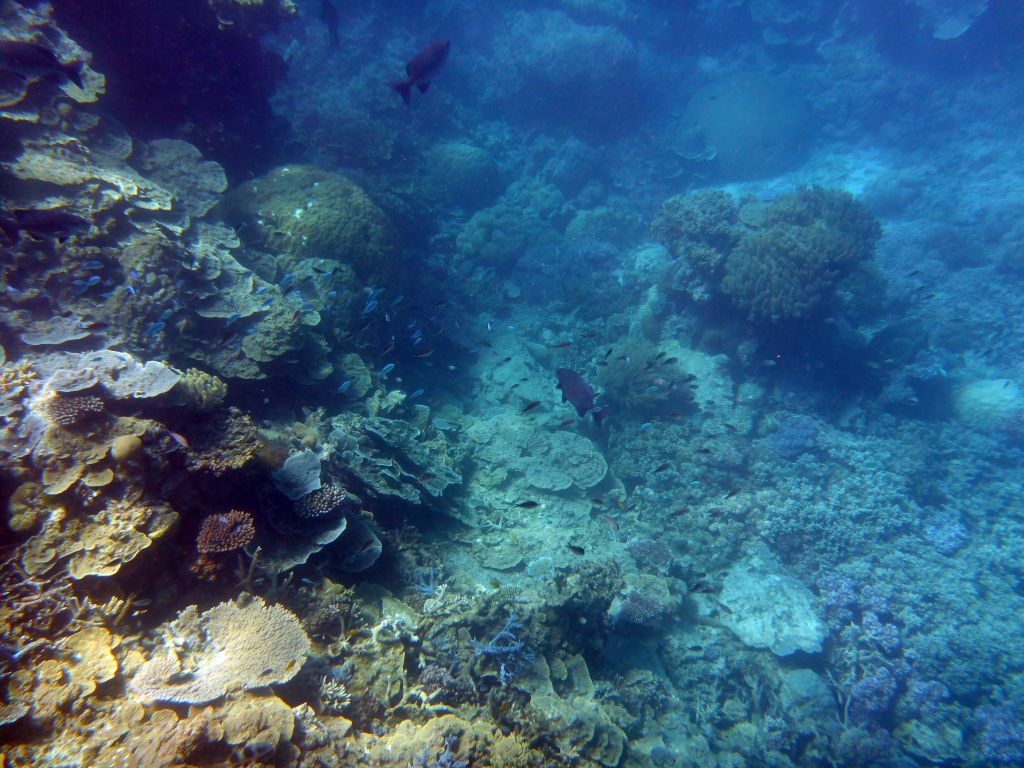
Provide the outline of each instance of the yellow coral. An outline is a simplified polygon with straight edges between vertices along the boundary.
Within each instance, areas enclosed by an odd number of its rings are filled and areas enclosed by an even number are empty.
[[[227,386],[225,382],[216,376],[195,368],[188,368],[175,385],[175,392],[181,396],[185,401],[201,410],[212,410],[218,407],[224,400],[227,394]]]

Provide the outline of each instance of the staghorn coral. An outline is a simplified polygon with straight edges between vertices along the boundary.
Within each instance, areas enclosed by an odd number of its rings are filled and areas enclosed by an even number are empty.
[[[208,554],[229,552],[245,546],[251,542],[255,534],[255,529],[251,514],[240,510],[232,510],[227,513],[209,515],[204,519],[197,537],[197,548],[200,553]]]
[[[169,637],[174,638],[174,645],[156,655],[140,667],[130,682],[130,687],[138,696],[149,700],[193,704],[210,702],[232,690],[257,688],[288,681],[299,672],[310,646],[309,639],[295,615],[280,606],[268,606],[258,597],[243,605],[232,602],[222,603],[200,614],[196,606],[187,607],[166,628]]]

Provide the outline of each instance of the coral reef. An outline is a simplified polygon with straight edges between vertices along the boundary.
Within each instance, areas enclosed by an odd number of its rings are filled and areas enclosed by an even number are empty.
[[[745,236],[727,258],[721,288],[752,321],[775,323],[785,320],[805,319],[825,311],[839,283],[869,257],[880,234],[880,228],[876,220],[847,193],[813,188],[776,200],[766,215],[765,229]]]
[[[397,240],[395,232],[384,214],[357,185],[343,176],[310,166],[297,165],[281,167],[232,191],[225,199],[218,210],[226,221],[243,229],[257,247],[273,248],[297,259],[320,257],[347,264],[367,284],[381,284],[392,272]]]
[[[229,602],[220,604],[202,613],[194,606],[187,607],[166,628],[173,645],[144,663],[133,676],[129,686],[135,693],[147,700],[194,704],[208,703],[230,691],[251,689],[288,681],[299,673],[309,649],[309,640],[296,617],[281,606],[268,606],[258,597],[244,604]]]

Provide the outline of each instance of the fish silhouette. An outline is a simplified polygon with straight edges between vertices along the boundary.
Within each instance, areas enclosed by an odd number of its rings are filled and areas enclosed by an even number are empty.
[[[407,79],[391,83],[390,87],[399,93],[406,105],[410,104],[411,87],[416,86],[422,94],[427,92],[433,78],[446,62],[451,45],[451,40],[438,40],[430,43],[415,56],[406,66]]]

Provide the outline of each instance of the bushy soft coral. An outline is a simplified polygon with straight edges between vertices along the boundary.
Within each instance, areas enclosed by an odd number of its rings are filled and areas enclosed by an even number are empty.
[[[880,226],[865,208],[845,192],[815,187],[778,199],[767,212],[765,229],[745,237],[725,261],[725,274],[720,287],[752,321],[775,323],[785,320],[809,318],[828,304],[840,281],[870,256],[881,233]]]

